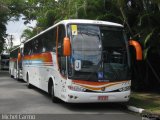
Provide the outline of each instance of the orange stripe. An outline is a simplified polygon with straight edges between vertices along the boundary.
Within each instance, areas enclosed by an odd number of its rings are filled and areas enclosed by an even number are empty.
[[[117,83],[112,83],[108,85],[107,86],[108,82],[105,86],[97,87],[99,86],[95,86],[91,87],[91,86],[76,84],[79,85],[90,90],[101,90],[105,88],[110,87],[121,83],[123,82],[115,82]]]
[[[44,62],[52,62],[52,56],[50,52],[46,52],[48,53],[43,53],[30,55],[27,55],[23,57],[23,60],[39,60],[39,59],[43,61]]]
[[[17,58],[10,58],[10,61],[14,61],[13,62],[17,61]]]
[[[111,83],[117,83],[126,82],[128,80],[124,80],[119,82],[95,82],[91,81],[77,80],[73,80],[73,83],[78,83],[86,85],[90,85],[97,86],[103,85]]]

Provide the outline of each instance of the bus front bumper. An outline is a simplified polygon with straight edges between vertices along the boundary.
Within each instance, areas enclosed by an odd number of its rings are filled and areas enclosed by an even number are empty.
[[[125,102],[129,101],[131,91],[130,93],[130,89],[129,91],[109,93],[96,93],[82,92],[70,91],[67,96],[65,100],[66,102],[71,103],[90,103],[105,102]]]

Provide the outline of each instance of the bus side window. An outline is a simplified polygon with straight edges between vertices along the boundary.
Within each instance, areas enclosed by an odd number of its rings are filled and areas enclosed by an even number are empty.
[[[38,53],[38,39],[36,37],[33,41],[33,46],[34,44],[33,48],[33,52],[34,54]]]
[[[45,33],[43,36],[42,34],[41,40],[43,44],[42,52],[46,52],[47,50],[47,46],[48,48],[47,43],[47,42],[45,38],[46,38],[46,37]]]
[[[27,47],[28,51],[28,55],[32,55],[33,51],[33,41],[30,41],[26,44],[28,44],[28,49]]]
[[[58,56],[58,62],[60,71],[63,76],[66,76],[66,57],[62,55],[64,54],[62,53],[63,47],[63,40],[65,36],[65,29],[64,25],[60,25],[59,27],[58,25],[58,47],[57,45],[58,49],[58,54],[57,52]]]
[[[45,43],[46,51],[52,51],[52,45],[50,41],[51,41],[50,38],[51,35],[50,34],[49,35],[50,31],[47,33],[45,33],[44,38]]]
[[[30,42],[29,42],[25,44],[24,47],[24,55],[29,55],[31,52],[31,48],[32,46]]]
[[[51,51],[55,52],[55,49],[54,49],[56,45],[56,33],[55,29],[56,28],[52,29],[49,31],[47,32],[49,33],[45,33],[42,39],[43,39],[43,43],[44,45],[43,49],[45,49],[47,51],[51,52]]]
[[[24,45],[24,52],[23,50],[24,55],[27,55],[27,51],[28,51],[27,47],[27,43],[25,44]]]
[[[37,53],[41,53],[46,51],[43,49],[43,42],[41,36],[37,38],[38,43],[37,44]]]
[[[53,52],[56,52],[56,38],[57,30],[58,29],[54,28],[51,34],[53,34]]]

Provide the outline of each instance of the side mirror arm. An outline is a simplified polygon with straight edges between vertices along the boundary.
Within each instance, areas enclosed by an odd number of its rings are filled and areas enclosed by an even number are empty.
[[[66,56],[70,56],[71,54],[71,46],[70,39],[67,37],[65,37],[63,41],[63,55]]]
[[[134,40],[130,40],[129,43],[129,45],[131,45],[135,48],[136,54],[136,60],[140,61],[141,59],[142,61],[142,50],[141,46],[138,42]]]

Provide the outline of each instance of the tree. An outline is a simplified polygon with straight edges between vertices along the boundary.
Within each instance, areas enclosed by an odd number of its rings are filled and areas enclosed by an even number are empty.
[[[24,39],[26,40],[32,37],[33,35],[33,31],[30,29],[28,28],[24,30],[21,36],[21,39],[25,38]]]
[[[144,66],[145,71],[141,76],[145,82],[147,81],[144,74],[147,74],[147,70],[150,68],[151,72],[156,73],[150,66],[155,62],[151,62],[158,55],[160,59],[160,33],[159,35],[160,27],[160,0],[153,0],[155,1],[149,0],[75,0],[56,0],[58,1],[52,0],[1,0],[0,3],[0,50],[1,50],[4,42],[4,38],[6,29],[5,26],[8,20],[12,19],[17,21],[21,13],[24,15],[25,24],[29,23],[32,19],[37,21],[37,26],[32,29],[27,29],[23,32],[22,37],[28,39],[34,35],[58,22],[58,21],[66,19],[93,19],[116,22],[123,24],[127,32],[128,38],[136,39],[142,44],[143,48],[143,52],[145,60],[144,61]],[[157,79],[160,78],[158,75]],[[148,63],[149,60],[151,64]],[[138,70],[134,70],[137,72]],[[150,81],[147,82],[150,83]]]
[[[9,20],[18,20],[18,19],[24,8],[23,6],[25,5],[24,3],[26,2],[23,0],[1,0],[0,3],[0,54],[1,52],[4,48],[2,47],[4,47],[5,39],[4,39],[6,36],[6,25]]]
[[[2,52],[5,40],[4,38],[6,29],[6,26],[5,25],[8,19],[8,17],[6,15],[8,12],[9,11],[8,8],[7,9],[5,2],[4,4],[2,0],[0,3],[0,54]]]

